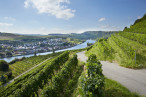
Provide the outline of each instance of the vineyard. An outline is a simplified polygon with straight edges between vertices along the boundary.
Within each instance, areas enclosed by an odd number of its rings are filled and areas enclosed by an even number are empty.
[[[129,28],[124,28],[126,29],[122,32],[120,32],[116,33],[107,39],[102,39],[98,40],[98,42],[94,44],[92,48],[86,53],[88,56],[92,54],[96,54],[98,58],[98,59],[103,60],[116,61],[121,65],[125,67],[132,68],[145,68],[146,66],[146,33],[144,24],[145,26],[146,22],[146,15],[144,15],[144,17],[138,20]],[[140,26],[141,25],[142,25],[144,26]]]
[[[18,78],[8,85],[4,87],[0,87],[0,97],[70,97],[74,95],[74,91],[82,91],[83,93],[84,94],[80,93],[78,94],[84,96],[88,96],[90,95],[100,97],[103,95],[104,91],[104,76],[102,73],[102,66],[98,60],[97,61],[96,55],[91,55],[88,59],[87,64],[84,66],[85,63],[79,62],[77,58],[76,51],[66,51],[59,55],[46,61],[37,67],[35,68]],[[81,82],[81,86],[83,88],[80,88],[80,85],[77,84]]]
[[[129,32],[122,32],[118,34],[123,37],[128,39],[133,40],[141,44],[146,45],[146,34],[142,34]]]
[[[59,54],[59,53],[55,54],[51,54],[40,56],[35,56],[27,58],[21,61],[19,61],[11,65],[10,66],[10,70],[11,70],[14,77],[15,77],[19,75],[25,71],[36,65],[40,63],[48,58],[50,58],[55,56]]]
[[[1,87],[0,92],[0,97],[9,97],[7,96],[14,97],[27,97],[34,96],[49,97],[47,96],[54,97],[67,97],[72,94],[74,87],[76,84],[80,75],[81,75],[83,68],[83,66],[82,65],[78,65],[78,62],[77,55],[72,53],[69,53],[69,51],[66,51],[58,56],[47,61],[43,63],[29,72],[23,75],[7,86],[5,87]]]
[[[28,58],[16,59],[10,62],[9,65],[10,63],[9,67],[9,71],[5,72],[0,72],[1,73],[0,76],[3,76],[1,75],[5,76],[5,80],[4,81],[0,81],[0,82],[4,84],[5,83],[9,81],[10,79],[14,78],[28,70],[42,62],[47,59],[53,58],[54,57],[62,53],[63,52],[59,52],[59,53],[44,55],[40,56],[33,56]],[[12,77],[8,78],[7,79],[7,74],[11,73],[12,71]]]
[[[42,64],[38,67],[34,69],[30,72],[24,75],[17,79],[12,83],[6,87],[1,91],[0,96],[2,96],[6,97],[10,95],[16,96],[20,97],[20,95],[24,97],[28,97],[28,95],[32,95],[37,94],[38,89],[43,87],[43,85],[47,83],[48,79],[56,72],[54,71],[58,71],[61,66],[67,61],[69,57],[69,53],[68,52],[64,52],[66,53],[62,54],[54,59],[49,60]]]
[[[75,51],[66,51],[59,54],[57,55],[59,56],[53,55],[55,56],[50,59],[45,61],[44,62],[23,75],[16,79],[11,83],[6,86],[0,87],[0,97],[80,97],[109,97],[117,97],[112,95],[118,95],[118,93],[122,93],[120,97],[125,97],[123,96],[128,95],[130,96],[134,94],[130,92],[125,88],[118,83],[104,77],[102,73],[102,65],[98,60],[95,54],[93,54],[89,56],[86,64],[79,61],[78,61],[76,53],[77,52],[81,51],[79,50]],[[116,89],[117,87],[126,92],[121,92]],[[115,88],[113,88],[109,87],[109,83],[111,87],[112,86],[113,84]],[[112,92],[114,90],[119,92]],[[109,91],[108,91],[110,88],[111,92]],[[48,54],[48,58],[50,58]],[[102,46],[105,45],[104,43]],[[116,86],[118,85],[119,87]]]

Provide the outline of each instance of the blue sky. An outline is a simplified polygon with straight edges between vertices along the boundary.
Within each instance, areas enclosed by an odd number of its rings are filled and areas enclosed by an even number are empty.
[[[31,34],[40,34],[61,33],[81,33],[85,31],[100,31],[98,30],[107,31],[112,30],[116,31],[121,30],[126,26],[130,26],[136,19],[142,17],[146,12],[146,0],[1,0],[0,3],[0,32],[16,33]]]

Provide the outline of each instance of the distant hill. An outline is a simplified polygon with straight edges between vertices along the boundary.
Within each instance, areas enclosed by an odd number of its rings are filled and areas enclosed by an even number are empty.
[[[108,37],[112,34],[116,32],[114,31],[89,31],[79,34],[74,33],[68,34],[49,34],[49,36],[54,36],[67,37],[71,38],[84,40],[91,39],[103,38],[107,38]]]
[[[107,39],[101,39],[96,43],[95,43],[91,49],[87,51],[87,55],[96,54],[98,58],[98,59],[103,60],[115,61],[119,63],[121,65],[125,67],[132,68],[146,68],[146,14],[140,19],[136,20],[134,24],[130,26],[130,28],[125,27],[124,31],[119,32],[113,35]]]
[[[46,36],[36,35],[22,35],[18,34],[6,33],[0,32],[0,40],[16,40],[29,39],[37,39],[44,38]],[[47,35],[47,37],[48,37],[48,36]]]
[[[24,34],[14,33],[14,34],[27,36],[43,36],[45,35],[39,34]]]
[[[37,39],[50,37],[53,38],[70,38],[84,40],[93,39],[102,38],[106,38],[110,36],[112,34],[116,32],[112,31],[108,31],[110,32],[106,31],[89,31],[79,34],[74,33],[68,34],[51,34],[47,35],[33,34],[18,34],[8,33],[0,32],[0,40],[15,40],[30,39]]]

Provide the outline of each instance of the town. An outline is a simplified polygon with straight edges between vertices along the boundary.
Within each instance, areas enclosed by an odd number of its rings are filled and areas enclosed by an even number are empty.
[[[72,43],[63,38],[44,38],[42,39],[33,39],[17,40],[13,41],[7,40],[0,41],[0,58],[2,58],[16,56],[24,55],[33,54],[46,52],[58,50],[69,48],[74,46],[78,44],[74,43]]]

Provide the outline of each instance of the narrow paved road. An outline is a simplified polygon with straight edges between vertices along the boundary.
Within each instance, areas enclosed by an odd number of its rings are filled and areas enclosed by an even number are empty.
[[[107,77],[111,79],[115,80],[123,85],[129,89],[130,91],[138,93],[142,95],[146,95],[146,69],[135,70],[126,68],[120,66],[116,63],[112,63],[105,61],[101,61],[101,63],[103,66],[102,65],[103,70],[103,74]],[[83,52],[77,53],[78,57],[78,59],[84,62],[86,62],[87,58],[85,55],[85,51]]]
[[[47,59],[35,66],[26,71],[18,76],[11,80],[7,83],[2,86],[6,86],[11,83],[16,79],[25,74],[33,69],[37,67],[43,63],[51,59],[52,58],[49,58]]]

